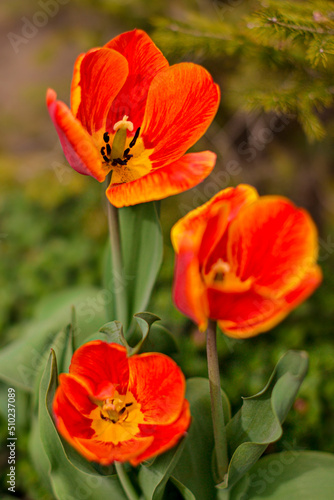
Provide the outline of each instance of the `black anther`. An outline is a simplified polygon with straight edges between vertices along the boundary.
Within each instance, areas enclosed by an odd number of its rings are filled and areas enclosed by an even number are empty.
[[[119,411],[119,415],[122,415],[126,410],[126,408],[124,407]]]
[[[110,144],[107,143],[106,146],[107,155],[110,155],[111,153],[111,149]]]
[[[127,156],[130,151],[130,148],[127,148],[124,152],[124,156]]]
[[[101,154],[104,155],[105,155],[105,147],[102,147],[101,150]]]
[[[105,143],[108,143],[110,138],[109,135],[108,131],[107,133],[106,131],[103,135],[103,139]]]
[[[132,401],[131,403],[129,403],[125,404],[125,407],[128,407],[133,405]]]
[[[136,131],[136,132],[132,140],[129,145],[131,149],[133,146],[134,148],[134,144],[135,145],[139,135],[140,131],[140,126]]]
[[[103,155],[103,158],[106,163],[109,163],[110,161],[110,160],[107,156]]]

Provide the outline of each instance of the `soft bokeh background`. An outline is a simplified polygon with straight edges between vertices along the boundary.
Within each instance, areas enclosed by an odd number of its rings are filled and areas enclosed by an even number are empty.
[[[333,270],[334,255],[333,112],[334,50],[331,39],[334,21],[334,2],[280,2],[185,0],[181,1],[143,0],[53,0],[7,1],[0,3],[1,40],[0,117],[0,306],[1,346],[5,345],[21,334],[18,324],[28,321],[39,299],[70,285],[101,283],[101,263],[107,232],[103,186],[92,179],[73,172],[67,165],[45,105],[45,90],[51,85],[68,104],[73,63],[79,53],[103,44],[118,34],[136,27],[146,29],[171,63],[194,60],[208,68],[222,88],[222,103],[214,123],[195,149],[212,149],[219,157],[212,176],[199,187],[161,202],[161,215],[164,233],[164,261],[149,310],[161,316],[163,322],[178,338],[180,348],[176,358],[187,376],[206,375],[204,338],[190,321],[177,312],[171,301],[171,283],[173,272],[173,254],[169,237],[170,227],[183,215],[225,187],[243,182],[255,185],[261,194],[283,194],[310,211],[320,230],[320,263],[324,272],[324,284],[314,295],[271,332],[246,341],[235,341],[220,334],[219,347],[224,387],[235,410],[241,404],[240,395],[247,396],[261,389],[280,356],[288,349],[305,349],[310,355],[310,370],[295,404],[286,421],[284,438],[269,451],[290,447],[334,452],[334,355],[333,332],[334,283]],[[25,434],[23,429],[19,442],[18,497],[29,499],[48,499],[27,456]],[[4,448],[0,461],[6,465],[8,451]],[[1,414],[6,415],[5,402],[1,402]]]

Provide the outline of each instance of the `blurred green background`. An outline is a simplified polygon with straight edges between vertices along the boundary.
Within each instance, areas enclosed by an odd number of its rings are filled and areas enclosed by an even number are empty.
[[[310,355],[310,370],[295,404],[286,421],[284,438],[268,451],[277,451],[290,447],[334,452],[334,354],[333,333],[334,281],[333,271],[334,257],[333,95],[334,89],[334,2],[211,0],[97,0],[32,0],[28,2],[9,0],[0,4],[0,18],[2,29],[0,95],[1,106],[0,167],[0,303],[1,347],[21,335],[17,325],[30,319],[37,302],[48,294],[72,285],[100,285],[103,253],[107,235],[107,226],[103,186],[92,179],[75,173],[67,165],[45,105],[46,87],[56,89],[59,98],[68,103],[73,64],[78,54],[105,43],[118,34],[136,27],[147,31],[171,63],[190,61],[205,65],[222,89],[222,102],[215,121],[194,150],[212,149],[218,156],[217,164],[211,177],[192,191],[162,201],[161,216],[164,235],[164,260],[149,310],[161,316],[163,323],[177,336],[180,348],[176,358],[187,376],[206,376],[205,341],[194,325],[174,309],[170,295],[174,257],[169,237],[171,227],[178,219],[225,187],[243,182],[253,184],[261,194],[283,194],[310,211],[319,228],[320,261],[324,274],[324,282],[320,289],[273,331],[246,341],[238,341],[219,335],[219,348],[224,388],[231,400],[234,410],[240,406],[242,396],[253,394],[262,388],[278,359],[287,349],[305,349]],[[30,419],[21,415],[17,497],[29,499],[49,498],[30,463],[26,447]],[[8,451],[4,448],[0,462],[6,464]],[[1,402],[1,414],[6,417],[5,405]],[[4,436],[7,427],[3,419]]]

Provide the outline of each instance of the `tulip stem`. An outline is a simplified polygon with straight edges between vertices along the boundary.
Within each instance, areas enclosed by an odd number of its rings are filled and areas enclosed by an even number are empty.
[[[227,446],[226,431],[224,417],[224,411],[222,401],[218,355],[217,351],[216,334],[217,325],[215,321],[209,320],[206,334],[207,340],[207,356],[209,383],[210,387],[211,407],[216,457],[218,478],[221,482],[223,480],[228,468],[228,461]]]
[[[116,319],[122,322],[124,327],[127,322],[127,303],[126,286],[122,261],[122,256],[118,209],[107,200],[108,223],[111,249],[112,275],[113,285],[113,290],[115,301],[115,307]],[[111,178],[111,172],[107,178],[107,185],[109,185]]]
[[[114,463],[119,480],[126,494],[128,500],[139,500],[139,498],[136,491],[133,486],[126,472],[123,464],[119,462],[115,461]]]

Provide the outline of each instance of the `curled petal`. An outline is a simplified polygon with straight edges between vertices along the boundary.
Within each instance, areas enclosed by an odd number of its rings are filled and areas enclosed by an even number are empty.
[[[217,111],[220,98],[219,88],[213,81],[212,77],[203,67],[190,63],[180,63],[158,73],[153,80],[149,89],[145,113],[142,126],[141,135],[146,149],[153,150],[149,157],[153,167],[159,167],[170,163],[180,158],[205,132],[212,121]]]
[[[50,88],[47,93],[47,102],[49,113],[57,131],[63,150],[67,160],[73,169],[84,175],[89,175],[101,182],[105,179],[107,172],[103,169],[100,155],[91,137],[78,120],[73,115],[67,106],[62,102],[56,100],[56,93]]]
[[[275,326],[282,320],[296,307],[311,295],[321,282],[322,276],[319,266],[314,266],[307,274],[295,289],[289,292],[286,296],[278,298],[273,297],[263,296],[251,290],[243,294],[236,294],[220,292],[215,289],[209,289],[208,293],[210,306],[210,312],[212,319],[216,318],[220,327],[226,335],[236,338],[248,338],[269,330]]]
[[[228,252],[229,260],[236,275],[244,281],[251,277],[254,281],[254,289],[261,294],[285,295],[298,286],[317,258],[317,232],[314,224],[307,212],[302,209],[298,209],[287,199],[276,196],[264,196],[251,205],[244,208],[232,223],[229,231]]]
[[[208,176],[215,164],[216,155],[209,151],[198,153],[192,153],[185,155],[177,161],[166,166],[155,170],[134,181],[121,184],[111,184],[106,191],[107,196],[109,200],[114,206],[119,207],[128,206],[155,200],[159,200],[166,197],[180,193],[195,186]]]

